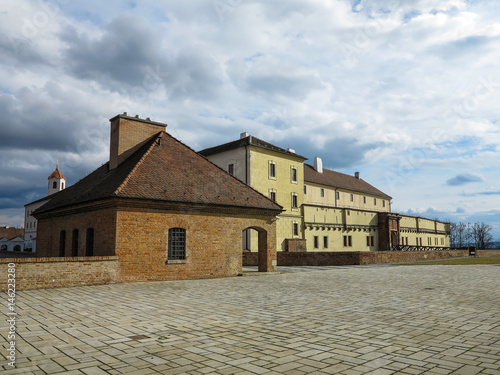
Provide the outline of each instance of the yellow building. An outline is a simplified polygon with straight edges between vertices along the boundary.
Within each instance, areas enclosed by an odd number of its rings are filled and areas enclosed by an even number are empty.
[[[305,164],[306,158],[298,154],[292,149],[283,149],[245,133],[241,133],[239,140],[203,150],[199,153],[261,193],[275,201],[284,208],[284,212],[277,217],[277,251],[360,251],[429,249],[449,247],[449,224],[427,219],[413,217],[391,213],[391,197],[363,180],[358,172],[353,176],[323,168],[321,159],[316,157],[313,165]],[[242,249],[257,251],[257,234],[249,231],[243,235]]]

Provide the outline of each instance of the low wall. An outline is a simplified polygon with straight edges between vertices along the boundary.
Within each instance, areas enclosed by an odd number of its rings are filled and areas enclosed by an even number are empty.
[[[62,257],[40,258],[6,258],[0,259],[0,290],[4,291],[8,289],[8,281],[9,268],[15,270],[15,289],[20,290],[65,287],[88,285],[97,285],[101,284],[112,283],[116,281],[119,265],[118,257],[114,256],[98,256],[94,257]],[[16,267],[9,267],[9,264],[14,264]]]
[[[359,252],[355,251],[351,252],[311,252],[301,253],[277,252],[277,262],[278,266],[332,266],[355,265],[408,262],[426,260],[444,259],[466,257],[470,256],[468,250],[442,250],[438,251],[391,251]],[[244,252],[243,255],[243,266],[257,266],[257,253]],[[500,250],[477,250],[477,256],[487,256],[500,255]]]

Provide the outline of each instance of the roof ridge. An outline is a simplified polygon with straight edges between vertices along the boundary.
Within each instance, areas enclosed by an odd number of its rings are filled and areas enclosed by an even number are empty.
[[[142,164],[146,158],[152,151],[155,146],[156,146],[156,142],[152,142],[145,153],[142,156],[120,185],[112,194],[113,195],[119,195],[119,194],[127,184],[137,170]],[[160,132],[152,136],[149,140],[157,139],[161,139],[163,136],[164,131],[160,131]],[[131,154],[129,157],[132,156]]]
[[[283,209],[283,207],[251,186],[244,182],[240,180],[236,177],[216,164],[211,161],[206,157],[198,152],[197,152],[189,146],[185,144],[170,134],[165,132],[168,136],[177,142],[186,147],[192,151],[197,155],[208,162],[216,167],[225,173],[230,176],[239,183],[244,185],[260,195]],[[249,136],[245,138],[249,138],[252,137],[250,134]]]

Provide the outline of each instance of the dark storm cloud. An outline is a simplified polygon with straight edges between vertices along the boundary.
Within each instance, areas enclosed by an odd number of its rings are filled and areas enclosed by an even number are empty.
[[[75,148],[76,142],[71,126],[74,122],[70,121],[69,116],[64,115],[59,108],[46,97],[44,97],[44,92],[39,91],[35,92],[25,88],[20,90],[15,95],[0,95],[0,112],[2,115],[0,118],[0,125],[2,136],[2,148],[11,149],[32,149],[63,150],[69,148]]]
[[[313,142],[302,139],[294,139],[290,141],[296,151],[309,159],[307,163],[313,163],[314,157],[317,156],[322,158],[324,167],[331,169],[348,168],[356,166],[365,161],[366,153],[384,145],[380,143],[376,143],[362,144],[357,140],[353,138],[343,137],[339,137],[327,141],[321,148],[315,146]]]
[[[459,186],[471,183],[484,181],[478,176],[477,176],[469,174],[460,174],[448,180],[447,181],[447,185],[452,186]]]
[[[81,79],[91,79],[105,88],[133,96],[147,95],[161,88],[165,89],[170,99],[211,99],[221,84],[222,72],[216,59],[200,46],[192,46],[188,44],[169,46],[161,33],[150,26],[146,19],[129,15],[121,15],[114,19],[105,29],[99,38],[93,39],[86,35],[80,35],[73,29],[66,29],[63,38],[68,47],[64,61],[69,73]]]

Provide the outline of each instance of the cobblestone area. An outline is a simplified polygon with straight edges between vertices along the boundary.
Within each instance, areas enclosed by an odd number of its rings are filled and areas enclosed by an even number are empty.
[[[280,274],[205,280],[119,284],[17,292],[17,369],[7,366],[6,324],[2,325],[1,369],[4,374],[169,374],[292,374],[377,374],[500,374],[500,266],[423,266],[323,267],[319,270],[291,268]],[[2,318],[5,323],[7,310],[4,303]]]

